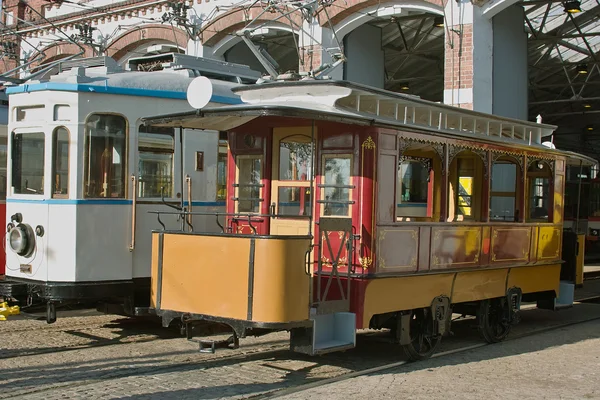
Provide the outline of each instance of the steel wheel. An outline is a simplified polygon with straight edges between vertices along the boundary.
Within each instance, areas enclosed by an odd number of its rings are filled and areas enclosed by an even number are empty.
[[[402,346],[405,353],[412,360],[421,360],[429,358],[435,351],[441,340],[441,336],[433,334],[434,328],[433,319],[428,309],[419,309],[411,311],[410,328],[410,335],[411,343]]]
[[[500,298],[498,299],[489,299],[481,301],[477,313],[477,317],[478,329],[483,338],[489,343],[496,343],[505,339],[508,335],[511,329],[511,325],[506,317],[508,313],[508,304],[506,298]]]

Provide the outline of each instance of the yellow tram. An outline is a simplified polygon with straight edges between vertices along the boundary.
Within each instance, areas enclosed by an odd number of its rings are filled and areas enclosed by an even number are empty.
[[[356,328],[388,328],[412,360],[430,356],[449,327],[453,311],[476,316],[481,334],[489,343],[504,339],[517,319],[521,301],[537,301],[540,307],[552,308],[573,302],[572,263],[563,264],[561,256],[565,170],[567,163],[594,164],[595,160],[543,145],[542,138],[550,135],[556,127],[497,117],[346,82],[326,81],[278,82],[236,89],[245,104],[143,119],[146,125],[227,131],[229,160],[226,213],[215,215],[223,231],[219,234],[169,230],[153,231],[152,278],[152,306],[165,325],[178,318],[189,326],[196,321],[214,321],[231,326],[234,346],[240,337],[278,330],[289,330],[292,350],[315,354],[352,348],[356,342]]]

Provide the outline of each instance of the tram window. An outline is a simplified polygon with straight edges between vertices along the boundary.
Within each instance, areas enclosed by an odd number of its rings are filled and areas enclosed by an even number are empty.
[[[507,160],[497,160],[492,167],[492,177],[490,197],[490,220],[497,221],[515,221],[517,218],[516,210],[517,172],[517,165]]]
[[[589,204],[589,216],[594,217],[600,217],[600,181],[593,181],[590,183]]]
[[[227,186],[226,182],[227,178],[227,170],[228,152],[227,139],[223,140],[219,140],[217,160],[217,201],[222,201],[226,200]]]
[[[322,216],[349,216],[350,202],[350,191],[351,187],[350,182],[351,164],[351,160],[350,156],[335,156],[331,157],[325,156],[323,163],[323,181],[321,194]]]
[[[474,215],[473,211],[474,205],[474,192],[475,188],[474,183],[475,183],[474,158],[458,158],[458,192],[456,198],[457,214],[465,219],[473,219]]]
[[[54,130],[53,135],[52,152],[53,156],[52,173],[52,197],[64,197],[68,196],[69,158],[69,131],[63,127],[59,127]]]
[[[237,212],[247,212],[258,213],[260,210],[260,204],[263,199],[261,198],[262,190],[261,192],[262,166],[262,160],[260,156],[238,156],[236,162],[238,170],[237,189]]]
[[[14,193],[21,194],[43,194],[44,190],[45,134],[40,131],[35,133],[13,133],[12,138],[12,184]]]
[[[138,149],[139,153],[138,170],[139,178],[138,197],[143,198],[161,198],[163,195],[168,198],[173,197],[174,191],[173,166],[174,146],[174,132],[173,128],[158,128],[141,125],[138,131]]]
[[[310,137],[299,135],[296,135],[280,140],[279,159],[279,180],[305,181],[309,180],[311,167],[312,147]]]
[[[528,168],[528,205],[529,207],[528,220],[535,221],[548,221],[551,214],[550,192],[550,188],[552,173],[547,163],[539,162],[535,162]]]
[[[311,215],[311,203],[310,188],[302,187],[278,187],[278,195],[277,214],[280,216],[307,216]]]
[[[7,178],[7,140],[8,140],[7,136],[0,136],[0,196],[0,200],[6,200]]]
[[[397,209],[396,217],[427,217],[427,205],[428,201],[430,176],[432,165],[432,160],[428,158],[421,158],[405,156],[398,166],[396,193]]]
[[[84,147],[85,151],[84,162],[84,195],[88,198],[124,198],[127,179],[126,175],[127,153],[127,120],[122,116],[110,114],[93,114],[88,117],[85,126]]]

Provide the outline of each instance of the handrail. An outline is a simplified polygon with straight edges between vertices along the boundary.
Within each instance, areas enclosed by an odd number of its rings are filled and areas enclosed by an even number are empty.
[[[129,252],[133,251],[135,247],[136,225],[136,216],[137,194],[137,182],[136,178],[134,174],[131,175],[133,196],[132,199],[132,223],[131,242],[129,246]]]
[[[191,177],[187,174],[185,178],[186,180],[187,186],[188,204],[188,208],[189,212],[192,212],[192,184]],[[193,219],[193,215],[191,214],[187,214],[187,222],[190,228],[190,231],[193,231],[192,221]]]

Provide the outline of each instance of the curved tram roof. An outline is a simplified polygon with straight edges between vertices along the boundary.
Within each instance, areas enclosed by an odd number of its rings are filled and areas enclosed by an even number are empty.
[[[244,104],[216,108],[209,107],[189,112],[142,118],[145,125],[178,127],[192,129],[229,130],[262,116],[281,116],[308,119],[337,121],[351,124],[387,127],[398,129],[427,131],[437,136],[474,140],[486,143],[554,153],[568,157],[570,163],[595,165],[596,161],[589,157],[575,153],[551,148],[542,143],[542,138],[553,135],[556,126],[506,118],[454,107],[421,99],[417,97],[378,89],[345,81],[312,80],[314,81],[281,82],[238,87],[231,89],[240,96]]]

